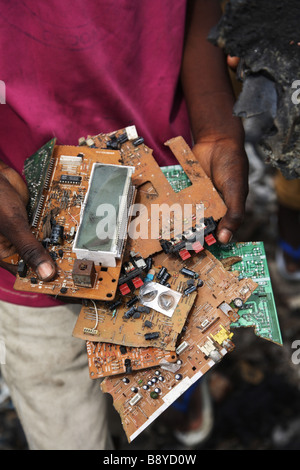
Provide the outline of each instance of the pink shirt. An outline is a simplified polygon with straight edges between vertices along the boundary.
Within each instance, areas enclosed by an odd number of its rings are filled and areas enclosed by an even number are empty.
[[[134,124],[147,145],[154,150],[154,155],[160,165],[175,164],[175,160],[169,149],[164,146],[164,141],[181,134],[189,143],[190,133],[187,112],[179,84],[179,77],[184,34],[186,0],[79,0],[39,2],[31,0],[16,0],[12,2],[0,0],[1,15],[0,22],[0,79],[6,84],[6,104],[0,104],[0,158],[21,173],[24,160],[55,135],[58,144],[77,145],[79,137],[102,132],[106,133]],[[0,269],[0,299],[22,305],[37,306],[48,306],[57,304],[55,300],[47,296],[21,293],[13,290],[14,277]]]

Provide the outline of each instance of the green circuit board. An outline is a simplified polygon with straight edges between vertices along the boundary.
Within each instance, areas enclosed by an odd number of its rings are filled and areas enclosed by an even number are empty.
[[[263,242],[245,242],[241,243],[234,243],[224,246],[216,245],[209,250],[219,259],[235,256],[239,256],[241,260],[233,265],[232,269],[236,270],[240,273],[238,278],[250,278],[258,284],[257,288],[249,299],[239,310],[240,319],[236,322],[231,324],[231,328],[250,327],[254,327],[255,332],[258,336],[271,341],[282,346],[282,339],[270,276]]]
[[[249,327],[253,327],[257,336],[271,341],[282,346],[282,339],[270,276],[263,242],[245,242],[243,243],[234,243],[224,246],[217,244],[211,246],[210,250],[217,259],[221,259],[234,256],[238,256],[243,260],[233,265],[233,269],[237,270],[240,274],[239,278],[250,278],[259,284],[257,289],[239,311],[240,319],[231,325],[232,328]],[[166,177],[175,191],[178,192],[191,184],[188,178],[180,165],[175,165],[161,168]]]
[[[171,165],[173,166],[169,166],[161,167],[161,169],[167,179],[175,192],[178,192],[187,187],[191,185],[191,183],[188,177],[180,165]]]
[[[29,157],[25,160],[23,173],[25,177],[30,197],[27,209],[29,221],[34,227],[35,224],[35,219],[42,207],[43,203],[43,190],[46,189],[53,162],[52,157],[53,151],[56,141],[55,137],[48,142],[33,155]]]

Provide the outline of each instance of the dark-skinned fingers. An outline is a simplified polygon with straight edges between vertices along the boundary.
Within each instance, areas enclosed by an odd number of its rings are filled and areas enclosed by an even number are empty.
[[[49,281],[55,277],[56,271],[56,266],[49,254],[31,232],[32,231],[28,230],[21,234],[21,237],[18,233],[14,238],[14,245],[21,258],[25,261],[25,263],[33,269],[41,280],[45,281]]]
[[[245,205],[248,192],[248,185],[246,180],[241,188],[241,184],[236,184],[232,183],[231,188],[228,190],[223,192],[224,201],[227,207],[227,211],[225,215],[219,223],[216,235],[220,243],[225,244],[230,242],[234,234],[239,228],[242,224],[244,220],[245,212]]]
[[[31,231],[28,222],[26,209],[21,195],[12,185],[7,178],[0,174],[0,223],[1,235],[4,237],[15,247],[16,251],[21,257],[37,274],[40,279],[46,281],[50,280],[56,275],[56,266],[49,254],[35,237]],[[5,244],[1,247],[5,248]]]
[[[46,281],[50,280],[56,275],[56,266],[49,254],[42,245],[35,237],[31,231],[26,218],[26,213],[15,215],[5,219],[5,223],[2,224],[2,235],[11,243],[14,248],[14,250],[25,262],[29,266],[35,271],[40,279]],[[5,246],[3,243],[3,253],[5,253]],[[1,258],[8,256],[8,253]]]

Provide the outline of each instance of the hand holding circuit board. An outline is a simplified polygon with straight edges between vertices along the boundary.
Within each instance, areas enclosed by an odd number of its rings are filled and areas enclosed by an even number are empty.
[[[36,272],[39,278],[45,281],[50,280],[55,274],[56,269],[53,261],[49,254],[43,247],[33,234],[28,221],[28,216],[26,208],[29,197],[28,190],[21,176],[13,169],[1,162],[0,165],[0,180],[1,184],[0,195],[0,261],[16,253]],[[1,266],[15,274],[17,273],[17,267],[1,261]]]
[[[151,151],[140,138],[131,134],[131,127],[109,134],[101,134],[86,139],[78,146],[56,146],[54,138],[25,162],[24,172],[31,197],[27,206],[30,228],[37,244],[46,249],[56,267],[56,275],[46,283],[38,278],[32,265],[22,256],[11,262],[18,271],[14,288],[21,291],[78,299],[83,304],[72,335],[86,341],[91,379],[105,378],[101,386],[103,391],[111,394],[129,441],[133,439],[175,400],[233,348],[231,326],[233,322],[237,325],[240,318],[239,313],[257,287],[257,283],[247,276],[240,279],[237,272],[230,272],[210,251],[217,245],[216,230],[218,223],[226,214],[226,206],[192,151],[181,137],[174,138],[165,143],[176,157],[189,183],[178,192],[154,159]],[[189,204],[194,208],[201,202],[204,207],[204,218],[199,221],[197,217],[185,218],[185,230],[182,235],[175,233],[175,221],[168,236],[169,219],[161,221],[159,238],[130,237],[131,228],[146,225],[151,218],[153,204],[163,205],[166,200],[169,206]],[[97,208],[108,203],[116,208],[120,217],[110,240],[97,240],[98,215]],[[265,288],[261,286],[259,292],[259,304],[253,301],[242,324],[253,325],[252,317],[257,304],[259,317],[265,304]],[[147,216],[143,225],[138,217],[132,219],[127,210],[134,200],[143,207]],[[154,284],[144,298],[142,292],[152,270]],[[165,308],[172,299],[177,299],[171,312]],[[203,229],[203,240],[201,245],[197,233]],[[267,283],[266,275],[260,282]],[[154,218],[156,225],[162,220]],[[153,377],[153,366],[157,369]]]

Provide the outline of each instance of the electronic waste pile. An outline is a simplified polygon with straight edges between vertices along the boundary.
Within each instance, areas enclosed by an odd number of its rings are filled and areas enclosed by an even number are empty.
[[[98,380],[102,391],[111,394],[129,443],[137,436],[192,385],[234,348],[233,330],[241,326],[252,326],[259,337],[281,344],[281,337],[263,244],[259,241],[219,246],[214,233],[218,222],[225,213],[226,207],[189,147],[180,136],[165,143],[178,160],[179,166],[160,168],[134,125],[112,133],[82,138],[77,146],[59,146],[54,138],[25,162],[24,173],[31,196],[28,211],[33,232],[57,263],[57,276],[50,282],[40,281],[32,270],[16,256],[6,261],[18,266],[14,289],[76,299],[83,304],[72,334],[86,342],[90,380]],[[153,217],[152,209],[165,204],[183,208],[187,203],[193,210],[184,220],[184,230],[180,236],[175,232],[175,220],[164,219],[158,211]],[[111,233],[109,219],[101,225],[106,213],[99,211],[109,206],[114,208],[115,219]],[[204,204],[204,217],[199,221],[196,215],[198,204]],[[203,243],[198,240],[200,231],[203,235]],[[158,236],[153,237],[153,229],[158,230]],[[133,236],[141,230],[144,236]],[[131,207],[139,208],[135,214]]]

